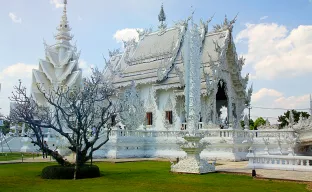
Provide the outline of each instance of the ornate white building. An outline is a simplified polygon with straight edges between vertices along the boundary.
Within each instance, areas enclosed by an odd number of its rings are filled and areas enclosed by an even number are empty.
[[[110,79],[115,87],[120,90],[120,95],[125,94],[122,98],[128,98],[124,103],[128,106],[123,113],[118,119],[125,125],[125,130],[143,130],[155,132],[155,133],[164,131],[171,132],[188,132],[185,103],[189,101],[185,72],[191,67],[185,64],[192,46],[186,49],[182,48],[186,41],[185,35],[189,29],[188,23],[192,16],[183,21],[178,22],[173,26],[167,28],[165,13],[162,6],[158,17],[160,23],[157,31],[148,30],[138,31],[139,35],[138,43],[134,39],[124,43],[124,51],[115,50],[109,53],[110,57],[106,64],[105,77]],[[201,104],[198,116],[198,129],[202,130],[223,128],[223,122],[221,122],[221,107],[227,107],[227,123],[224,128],[235,129],[241,129],[239,121],[243,118],[243,111],[249,103],[252,91],[252,87],[247,90],[248,78],[248,74],[244,77],[241,76],[242,67],[244,64],[244,59],[237,56],[235,46],[232,35],[233,26],[235,19],[230,22],[226,17],[222,25],[215,26],[213,30],[208,31],[208,24],[211,19],[205,22],[201,21],[197,26],[200,33],[200,43],[192,47],[200,50],[200,66],[198,70],[194,70],[200,78],[200,100]],[[152,149],[160,152],[160,156],[162,156],[160,151],[170,151],[171,147],[162,146],[164,147]],[[175,146],[177,141],[174,139],[168,142]],[[137,126],[132,126],[134,121]],[[140,154],[146,154],[142,150]],[[123,157],[123,151],[119,154]],[[116,157],[120,157],[118,153]],[[144,156],[151,156],[147,154]]]
[[[33,69],[32,76],[32,82],[31,89],[33,98],[40,104],[46,105],[45,99],[38,89],[38,85],[42,86],[42,90],[48,91],[51,89],[55,89],[62,86],[66,86],[71,87],[76,86],[80,86],[81,82],[81,71],[78,67],[78,62],[80,54],[81,53],[77,53],[77,49],[75,45],[72,45],[70,41],[71,41],[73,37],[70,33],[71,29],[68,23],[67,16],[67,11],[66,9],[67,1],[65,0],[63,13],[60,24],[57,28],[57,33],[55,36],[56,43],[52,45],[47,45],[44,41],[45,55],[45,59],[41,59],[39,62],[39,70]]]
[[[188,98],[184,98],[185,78],[184,74],[185,72],[184,57],[186,54],[182,49],[185,40],[184,38],[187,30],[188,20],[183,21],[170,28],[166,28],[163,8],[162,7],[159,17],[160,24],[158,30],[154,32],[147,30],[140,32],[139,41],[132,40],[124,43],[125,49],[123,53],[116,51],[110,52],[110,60],[106,62],[107,68],[105,76],[111,75],[114,86],[122,91],[130,86],[134,82],[141,99],[145,101],[144,105],[147,113],[147,118],[146,122],[150,129],[157,130],[181,130],[181,123],[185,122],[184,100]],[[234,129],[238,127],[237,122],[242,119],[243,111],[250,100],[251,90],[246,90],[248,79],[248,73],[245,78],[241,76],[241,72],[244,61],[243,57],[238,59],[232,35],[233,24],[235,20],[229,22],[226,18],[223,25],[216,28],[208,33],[208,25],[209,21],[199,23],[201,42],[199,46],[201,53],[201,66],[198,74],[201,78],[201,119],[204,127],[210,123],[219,124],[221,107],[224,106],[228,108],[228,120]],[[168,119],[169,125],[165,124]]]

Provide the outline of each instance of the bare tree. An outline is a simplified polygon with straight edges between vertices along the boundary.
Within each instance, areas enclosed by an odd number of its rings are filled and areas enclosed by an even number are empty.
[[[60,86],[54,87],[49,90],[44,90],[43,86],[39,84],[37,86],[39,91],[47,103],[46,105],[40,105],[34,100],[32,96],[28,96],[26,89],[19,81],[19,85],[14,87],[14,91],[12,97],[10,97],[11,101],[15,102],[15,106],[12,110],[8,119],[17,122],[23,122],[29,125],[36,137],[31,141],[43,151],[45,151],[50,155],[60,164],[64,166],[70,166],[71,164],[55,151],[49,149],[44,145],[42,128],[50,128],[68,140],[70,150],[76,154],[76,166],[82,165],[92,158],[92,153],[100,148],[108,142],[111,129],[111,117],[115,115],[119,108],[117,104],[112,101],[115,92],[111,85],[104,80],[102,74],[95,68],[90,78],[83,79],[81,86],[71,88],[64,86]]]

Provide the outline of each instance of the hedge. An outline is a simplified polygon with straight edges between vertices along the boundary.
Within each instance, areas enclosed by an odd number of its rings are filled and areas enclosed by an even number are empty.
[[[74,166],[70,166],[52,165],[54,166],[49,166],[45,167],[42,171],[41,177],[44,179],[73,179],[75,167]],[[77,171],[76,179],[91,178],[100,177],[100,171],[98,167],[99,166],[94,165],[90,166],[91,165],[86,165],[79,167]]]

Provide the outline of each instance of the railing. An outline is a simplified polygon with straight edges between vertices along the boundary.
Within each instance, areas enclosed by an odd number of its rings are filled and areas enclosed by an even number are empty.
[[[199,122],[197,128],[198,129],[203,129],[204,127],[204,123],[203,122]],[[181,126],[181,130],[186,130],[187,128],[187,123],[182,123]]]
[[[279,137],[283,138],[284,136],[284,138],[289,137],[294,137],[295,135],[294,136],[294,131],[292,130],[285,130],[281,129],[283,130],[249,130],[250,133],[254,133],[254,136],[257,137]]]
[[[256,169],[254,168],[263,169],[273,169],[303,171],[312,171],[312,157],[310,156],[292,156],[272,155],[260,155],[256,156],[252,154],[248,154],[247,157],[249,158],[248,167],[251,168]]]
[[[157,131],[139,130],[111,130],[109,136],[128,137],[177,137],[182,136],[188,133],[187,131]],[[105,133],[104,134],[105,136]]]
[[[291,130],[248,130],[228,129],[199,129],[197,132],[205,137],[209,137],[232,138],[240,138],[245,139],[253,137],[256,138],[266,138],[270,137],[275,138],[280,138],[295,137],[294,132]],[[111,130],[110,134],[108,135],[111,137],[117,136],[122,137],[130,137],[128,136],[137,137],[171,137],[182,136],[188,133],[188,130],[185,129],[186,125],[187,124],[183,123],[181,129],[183,130],[171,131],[166,131],[144,130],[125,130],[121,129],[115,130]]]

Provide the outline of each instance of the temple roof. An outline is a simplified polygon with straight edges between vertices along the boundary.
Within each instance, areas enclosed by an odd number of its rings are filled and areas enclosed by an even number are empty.
[[[127,50],[122,54],[111,57],[110,61],[112,66],[115,66],[115,69],[122,69],[122,75],[115,77],[113,82],[117,87],[130,85],[131,81],[136,81],[136,83],[154,83],[158,81],[159,84],[166,84],[180,83],[180,79],[173,68],[176,67],[183,73],[184,72],[183,59],[183,55],[181,49],[185,32],[185,26],[179,26],[165,30],[161,35],[159,31],[148,34],[141,38],[137,44],[132,47],[132,50]],[[205,68],[205,72],[212,75],[211,68],[208,66],[211,59],[214,61],[218,60],[218,53],[215,46],[217,45],[223,48],[226,44],[226,40],[230,32],[226,30],[215,33],[205,33],[205,37],[203,41],[202,50],[202,63]],[[162,69],[164,70],[169,69],[170,73],[175,76],[174,81],[172,76],[166,80],[160,81],[158,75]],[[122,65],[125,67],[120,67]],[[118,64],[115,62],[118,61]]]
[[[114,83],[129,83],[133,80],[140,81],[140,80],[149,79],[152,81],[158,80],[158,70],[162,68],[166,69],[173,65],[174,60],[175,60],[180,49],[183,36],[185,32],[185,27],[175,27],[166,30],[161,34],[158,32],[148,34],[141,38],[139,42],[134,46],[133,50],[130,49],[126,50],[120,62],[121,65],[126,63],[126,66],[122,73],[122,77],[116,78]],[[111,62],[115,59],[116,58],[112,57]]]
[[[110,54],[110,58],[106,66],[105,76],[109,76],[116,88],[126,87],[130,85],[134,80],[136,84],[152,84],[155,89],[184,88],[184,61],[182,48],[184,39],[191,16],[187,20],[177,23],[173,28],[166,28],[166,25],[161,25],[156,32],[145,31],[139,33],[140,38],[137,43],[133,40],[125,42],[125,48],[123,53]],[[230,83],[239,97],[246,97],[245,91],[248,80],[248,74],[245,78],[241,77],[241,72],[244,62],[244,58],[238,58],[233,40],[232,33],[233,25],[237,17],[230,21],[226,18],[222,25],[215,26],[212,31],[208,32],[208,24],[212,18],[204,23],[201,20],[198,27],[202,40],[201,49],[201,80],[202,93],[211,94],[211,87],[218,87],[219,80],[232,81],[225,83]],[[166,20],[162,19],[162,24]]]

